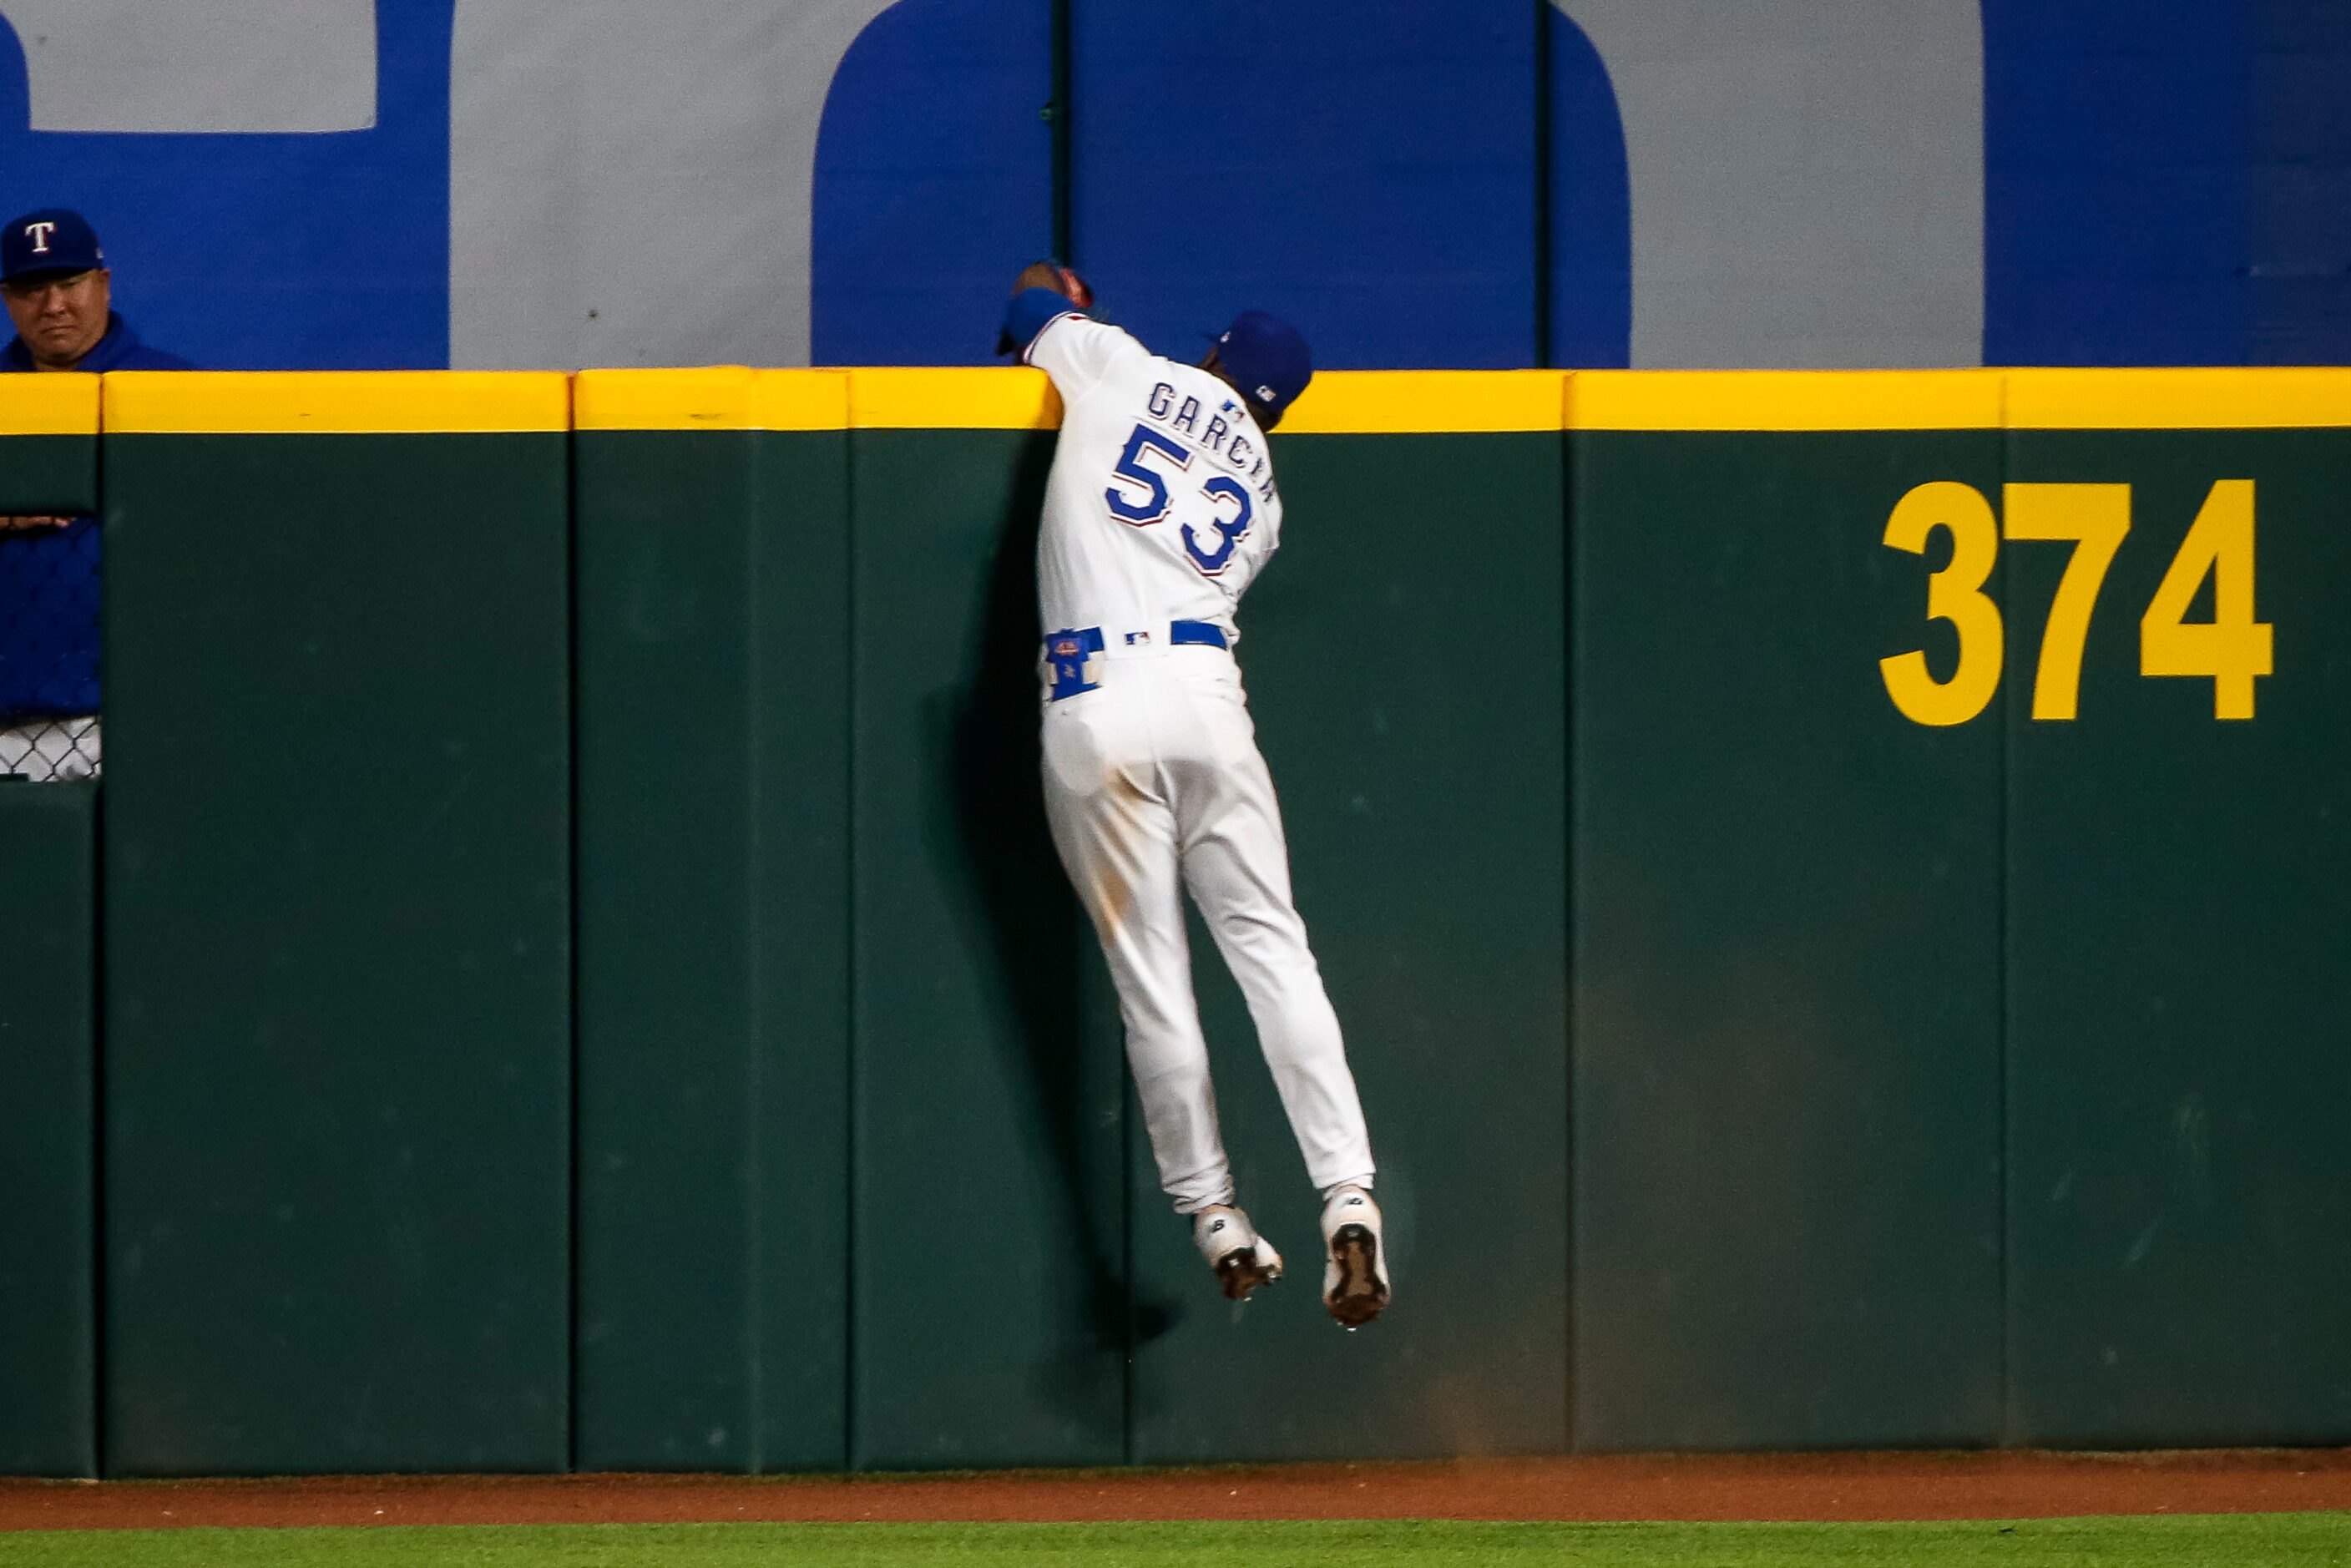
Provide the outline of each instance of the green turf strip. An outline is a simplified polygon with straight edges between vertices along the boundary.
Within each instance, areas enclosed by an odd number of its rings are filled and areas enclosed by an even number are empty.
[[[2351,1514],[2300,1513],[1936,1523],[1502,1523],[1434,1521],[530,1526],[28,1532],[0,1535],[0,1561],[14,1568],[179,1568],[217,1564],[376,1568],[820,1568],[886,1564],[1157,1568],[1230,1561],[1255,1568],[1384,1568],[1387,1565],[1565,1564],[1743,1568],[1852,1563],[1919,1565],[2062,1565],[2071,1568],[2351,1563]]]

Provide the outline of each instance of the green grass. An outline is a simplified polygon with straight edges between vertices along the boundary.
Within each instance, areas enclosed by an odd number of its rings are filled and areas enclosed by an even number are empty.
[[[2351,1514],[2301,1513],[1935,1523],[1500,1523],[1421,1521],[973,1524],[740,1524],[67,1531],[0,1534],[0,1563],[10,1568],[185,1568],[223,1564],[302,1568],[860,1568],[881,1564],[1155,1568],[1229,1561],[1254,1568],[1383,1568],[1386,1565],[1572,1564],[1625,1568],[1790,1568],[1853,1563],[1958,1568],[1977,1564],[2136,1568],[2351,1564]]]

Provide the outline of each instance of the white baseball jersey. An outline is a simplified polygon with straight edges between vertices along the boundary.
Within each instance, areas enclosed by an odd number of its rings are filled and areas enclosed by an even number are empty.
[[[1083,680],[1055,681],[1042,724],[1047,810],[1059,855],[1093,923],[1119,994],[1128,1053],[1163,1186],[1186,1215],[1235,1198],[1192,984],[1183,902],[1188,891],[1241,988],[1313,1184],[1370,1186],[1374,1170],[1365,1124],[1337,1023],[1293,902],[1280,812],[1230,650],[1235,604],[1276,546],[1281,511],[1262,434],[1238,395],[1215,375],[1153,355],[1121,329],[1065,312],[1041,329],[1027,354],[1061,390],[1065,413],[1048,487],[1038,554],[1042,629],[1071,654],[1084,647]],[[1227,645],[1202,637],[1182,621],[1217,627]],[[1099,631],[1100,644],[1061,634]]]
[[[1123,329],[1068,312],[1043,327],[1026,353],[1029,362],[1046,371],[1062,397],[1064,415],[1045,504],[1038,557],[1042,630],[1098,626],[1119,635],[1183,619],[1215,624],[1234,640],[1233,611],[1246,588],[1278,545],[1281,509],[1264,436],[1237,392],[1206,371],[1155,356]]]

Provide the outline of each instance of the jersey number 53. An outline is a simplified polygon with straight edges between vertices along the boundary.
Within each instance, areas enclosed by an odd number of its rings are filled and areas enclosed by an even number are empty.
[[[1167,477],[1144,462],[1154,452],[1171,461],[1178,474],[1188,471],[1194,455],[1180,444],[1140,423],[1132,431],[1113,470],[1116,482],[1104,490],[1104,500],[1113,516],[1134,527],[1149,527],[1166,518],[1172,507]],[[1209,477],[1198,490],[1217,509],[1211,520],[1218,541],[1214,550],[1205,550],[1190,523],[1181,525],[1182,543],[1190,560],[1204,575],[1217,576],[1227,568],[1239,541],[1247,535],[1253,517],[1253,504],[1246,488],[1231,476],[1220,474]],[[1237,509],[1229,519],[1222,515],[1221,503],[1229,498]],[[1138,502],[1121,485],[1139,486],[1143,498]]]

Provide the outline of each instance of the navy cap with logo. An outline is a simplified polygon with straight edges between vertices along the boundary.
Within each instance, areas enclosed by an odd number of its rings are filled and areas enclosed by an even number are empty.
[[[78,273],[103,267],[105,258],[93,227],[78,213],[64,208],[44,208],[11,220],[0,234],[0,281],[13,282],[44,275]]]
[[[1269,423],[1277,422],[1291,402],[1305,390],[1312,375],[1311,355],[1304,339],[1291,324],[1265,311],[1251,310],[1241,313],[1226,331],[1215,339],[1218,359],[1235,384],[1249,398],[1268,412]]]

